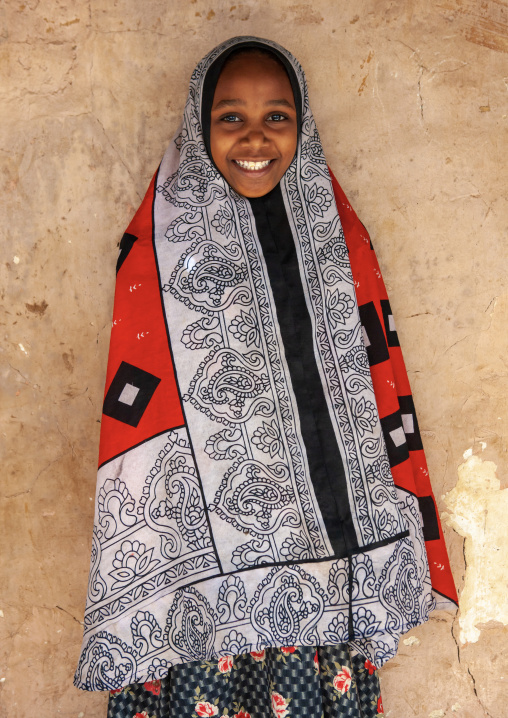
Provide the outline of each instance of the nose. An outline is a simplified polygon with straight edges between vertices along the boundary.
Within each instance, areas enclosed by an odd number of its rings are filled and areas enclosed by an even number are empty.
[[[262,126],[255,126],[251,125],[246,128],[245,134],[242,139],[242,143],[251,147],[256,148],[261,147],[268,142],[266,135]]]

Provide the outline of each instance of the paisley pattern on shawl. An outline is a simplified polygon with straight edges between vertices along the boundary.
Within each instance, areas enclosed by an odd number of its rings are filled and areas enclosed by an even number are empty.
[[[232,569],[232,558],[243,541],[242,533],[247,531],[257,539],[269,537],[272,562],[299,558],[290,554],[291,534],[298,530],[312,560],[332,555],[309,475],[309,469],[268,277],[249,202],[231,189],[209,159],[201,133],[200,114],[204,76],[218,55],[239,44],[235,38],[214,51],[194,71],[182,128],[176,140],[178,167],[174,168],[175,154],[166,155],[159,172],[155,203],[156,249],[170,336],[181,339],[173,343],[173,355],[185,402],[195,408],[185,413],[200,475],[207,475],[206,499],[214,515],[237,529],[238,535],[228,532],[228,554],[219,547],[221,566]],[[393,494],[381,495],[370,479],[381,459],[388,463],[370,376],[358,363],[368,366],[347,249],[319,136],[309,105],[303,70],[294,58],[274,43],[262,42],[283,54],[297,75],[302,97],[302,126],[296,157],[281,182],[286,209],[297,249],[303,283],[313,325],[316,359],[327,396],[334,432],[346,470],[350,509],[360,547],[397,537],[408,529]],[[213,466],[201,453],[217,434],[216,424],[241,429],[242,456],[228,465]],[[201,343],[189,339],[202,324],[201,313],[214,329]],[[272,449],[264,452],[261,436],[269,430],[277,438]],[[354,354],[363,356],[345,372],[341,369],[345,358]],[[215,451],[218,462],[226,460]],[[275,461],[267,464],[267,453]]]

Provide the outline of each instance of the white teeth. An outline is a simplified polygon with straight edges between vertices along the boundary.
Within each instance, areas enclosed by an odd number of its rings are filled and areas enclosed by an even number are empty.
[[[250,161],[234,160],[238,165],[244,169],[251,170],[258,170],[262,169],[266,167],[270,164],[271,160],[262,161],[258,162]]]

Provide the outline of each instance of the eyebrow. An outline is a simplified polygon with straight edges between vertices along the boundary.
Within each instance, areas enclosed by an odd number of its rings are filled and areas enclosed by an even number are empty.
[[[224,107],[239,106],[243,106],[247,103],[240,99],[223,99],[211,109],[214,110],[218,110]],[[273,105],[287,107],[291,109],[295,109],[294,104],[291,104],[288,100],[284,99],[273,99],[265,102],[265,106],[271,106]]]

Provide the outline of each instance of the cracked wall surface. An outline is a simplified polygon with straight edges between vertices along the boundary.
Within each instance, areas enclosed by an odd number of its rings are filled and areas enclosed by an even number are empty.
[[[498,526],[506,521],[508,354],[508,201],[506,185],[508,154],[508,5],[507,0],[329,0],[161,1],[151,0],[13,0],[0,6],[0,133],[2,232],[0,275],[2,341],[0,346],[2,446],[0,628],[0,716],[15,718],[36,716],[105,716],[106,696],[76,691],[71,682],[80,647],[91,540],[99,426],[111,316],[117,245],[180,119],[191,71],[199,59],[216,43],[234,34],[268,34],[294,52],[307,71],[313,107],[328,161],[373,239],[388,288],[413,389],[438,508],[451,516],[445,532],[462,606],[458,617],[442,612],[404,639],[397,656],[380,671],[385,709],[390,718],[508,718],[508,632],[502,582],[506,580],[506,537]],[[494,461],[499,482],[479,489],[466,475],[481,453],[480,476],[486,477]],[[470,446],[472,456],[464,462],[463,453]]]

